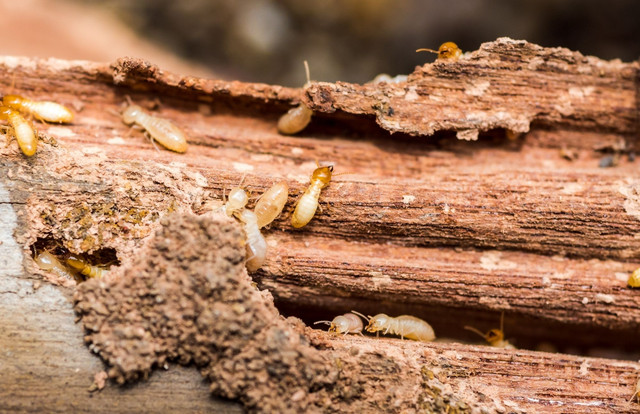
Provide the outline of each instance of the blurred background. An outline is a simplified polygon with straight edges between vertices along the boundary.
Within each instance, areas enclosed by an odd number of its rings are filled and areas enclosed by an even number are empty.
[[[0,55],[50,57],[111,62],[121,56],[143,57],[165,69],[183,74],[299,86],[305,82],[302,60],[309,60],[313,80],[365,83],[380,73],[399,74],[412,72],[415,66],[435,59],[432,55],[414,52],[419,47],[437,48],[444,41],[455,41],[464,51],[475,50],[482,43],[504,36],[526,40],[548,47],[561,46],[606,59],[637,60],[640,56],[640,2],[628,0],[519,0],[447,1],[439,0],[123,0],[0,0]]]

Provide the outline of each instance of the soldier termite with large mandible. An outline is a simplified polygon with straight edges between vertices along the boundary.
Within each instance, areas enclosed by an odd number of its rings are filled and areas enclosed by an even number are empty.
[[[500,325],[500,329],[492,329],[485,333],[483,333],[477,329],[473,327],[469,326],[465,326],[464,329],[471,331],[479,335],[485,339],[489,345],[494,347],[506,349],[517,349],[510,342],[504,339],[503,322],[504,324],[504,313],[502,313],[501,318]]]
[[[396,317],[391,317],[385,314],[378,314],[372,317],[364,315],[353,310],[352,312],[364,318],[370,323],[364,329],[369,332],[378,332],[383,331],[383,334],[389,334],[399,335],[402,339],[406,338],[419,341],[429,342],[435,340],[435,334],[432,327],[425,321],[416,317],[408,315],[403,315]]]
[[[309,123],[313,114],[312,110],[308,108],[302,101],[298,106],[292,108],[285,114],[280,117],[277,126],[278,131],[282,134],[289,135],[295,134],[303,130]],[[309,67],[307,61],[304,61],[305,70],[306,72],[307,82],[304,86],[305,89],[311,83],[310,78]]]
[[[18,111],[6,106],[0,106],[0,119],[6,120],[12,129],[18,143],[18,144],[24,155],[28,156],[32,156],[36,153],[37,143],[37,137],[31,125]]]
[[[287,201],[289,188],[285,181],[282,181],[275,184],[264,193],[257,202],[254,211],[257,217],[258,228],[263,228],[272,222],[282,211]]]
[[[317,321],[313,323],[316,324],[322,323],[330,326],[328,330],[330,332],[334,332],[345,335],[350,334],[358,334],[362,335],[363,325],[362,321],[359,316],[353,313],[345,313],[345,314],[337,316],[331,321],[325,320]]]
[[[291,221],[294,228],[300,228],[308,224],[315,214],[318,207],[321,191],[328,186],[331,180],[333,172],[333,165],[323,167],[319,167],[315,169],[311,177],[309,186],[298,202],[293,213]]]
[[[63,105],[49,101],[36,101],[17,95],[5,95],[3,98],[3,105],[11,108],[31,115],[37,119],[40,120],[53,123],[71,123],[74,117],[73,113]]]
[[[152,139],[158,142],[166,148],[179,153],[184,153],[187,149],[187,141],[185,136],[181,129],[180,129],[168,120],[155,116],[147,114],[139,105],[131,104],[123,111],[122,116],[123,122],[128,125],[136,124],[143,128],[149,135]]]

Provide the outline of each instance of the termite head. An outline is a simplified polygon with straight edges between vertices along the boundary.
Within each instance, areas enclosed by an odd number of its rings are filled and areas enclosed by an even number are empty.
[[[438,54],[437,60],[457,60],[462,54],[461,50],[456,43],[452,42],[446,42],[441,44],[438,51],[433,50],[424,48],[415,50],[416,52],[425,51]]]
[[[227,201],[228,208],[236,209],[238,210],[244,208],[248,202],[249,198],[246,190],[242,188],[238,187],[231,190],[228,196],[228,203]]]
[[[369,332],[376,332],[384,330],[389,326],[389,322],[391,318],[385,314],[379,314],[375,316],[367,318],[369,322],[365,329]]]
[[[328,165],[330,166],[320,167],[316,168],[312,174],[311,181],[315,181],[317,180],[323,183],[323,187],[326,187],[330,183],[333,171],[333,165]]]
[[[486,342],[493,346],[500,346],[504,339],[504,329],[503,331],[504,323],[504,313],[502,313],[500,325],[500,329],[492,329],[485,333],[483,333],[477,329],[473,327],[469,326],[465,326],[464,329],[471,331],[475,333],[484,338]]]
[[[136,105],[129,105],[122,114],[122,116],[124,123],[128,124],[133,124],[136,120],[140,114],[144,113],[144,112],[140,106]]]
[[[438,52],[438,59],[448,59],[457,60],[462,54],[461,50],[456,43],[452,42],[445,42],[439,47]]]
[[[337,316],[331,321],[326,320],[320,321],[315,322],[314,324],[322,323],[326,324],[330,326],[328,330],[330,332],[334,332],[339,334],[356,333],[361,333],[363,327],[362,320],[353,312]],[[363,316],[365,315],[357,314]]]
[[[348,332],[350,329],[349,320],[345,316],[341,315],[336,317],[331,321],[324,320],[315,322],[314,324],[322,323],[326,324],[330,326],[328,330],[329,332],[344,333]]]
[[[19,108],[24,99],[24,98],[18,95],[5,95],[2,100],[2,101],[4,105],[15,109]]]
[[[640,286],[640,268],[639,268],[635,270],[634,270],[630,276],[627,283],[629,287],[635,288],[639,288]]]
[[[491,329],[491,330],[487,332],[484,336],[485,339],[489,344],[494,345],[494,344],[502,342],[504,339],[504,334],[502,330],[498,329]]]

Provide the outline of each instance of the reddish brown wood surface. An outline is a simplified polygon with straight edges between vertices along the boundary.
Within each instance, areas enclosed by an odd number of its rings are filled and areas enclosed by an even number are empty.
[[[0,81],[5,92],[15,78],[14,92],[36,99],[52,99],[75,109],[78,120],[69,126],[36,124],[42,138],[36,157],[26,160],[13,141],[0,149],[2,168],[0,180],[18,217],[14,237],[23,251],[21,279],[38,280],[28,247],[39,238],[53,238],[77,253],[112,247],[125,263],[143,242],[161,215],[180,208],[201,213],[221,204],[222,192],[234,187],[246,173],[245,183],[258,194],[278,179],[288,179],[293,195],[282,217],[265,234],[270,246],[267,262],[256,278],[287,311],[310,321],[357,307],[364,312],[397,312],[418,314],[433,324],[438,335],[470,340],[461,326],[495,327],[500,311],[506,311],[506,334],[528,348],[546,340],[562,350],[598,347],[627,352],[637,349],[638,293],[625,287],[625,275],[640,264],[640,183],[636,164],[623,159],[616,168],[598,168],[597,146],[624,141],[626,148],[635,148],[638,132],[638,65],[581,58],[572,52],[502,41],[475,52],[459,63],[429,63],[410,75],[409,84],[377,85],[313,84],[306,92],[274,86],[181,77],[136,60],[122,60],[113,65],[6,58],[0,60]],[[510,399],[531,410],[551,411],[558,400],[576,412],[590,412],[585,395],[613,401],[602,409],[628,410],[635,364],[597,359],[603,377],[618,384],[614,394],[586,380],[579,394],[565,395],[570,379],[548,372],[554,383],[527,380],[531,395]],[[154,148],[139,131],[130,131],[115,114],[128,96],[155,113],[174,121],[188,133],[190,147],[185,156]],[[320,198],[323,211],[302,231],[294,231],[288,222],[295,198],[306,186],[316,161],[336,163],[336,172],[352,173],[336,177]],[[296,137],[281,137],[274,128],[279,115],[302,98],[318,110],[309,127]],[[574,357],[531,353],[523,360],[570,373]],[[453,132],[472,129],[491,130],[476,142],[457,141]],[[51,336],[12,316],[14,332],[25,330],[44,341]],[[496,386],[508,394],[517,378],[506,372]],[[531,132],[512,142],[501,129],[523,132],[525,123]],[[569,162],[560,156],[562,146],[578,151],[578,159]],[[372,116],[386,129],[405,132],[390,135],[374,124]],[[455,352],[476,352],[471,348],[454,345]],[[514,106],[500,109],[491,103],[497,100]],[[19,302],[5,315],[18,315]],[[468,115],[483,110],[483,121]],[[487,79],[491,87],[477,89]],[[404,87],[405,98],[394,97]],[[494,110],[506,110],[503,120]],[[509,85],[516,89],[505,99]],[[406,101],[412,90],[418,98]],[[439,111],[446,104],[453,113]],[[408,136],[435,132],[435,136]],[[0,303],[7,307],[7,292]],[[492,363],[487,361],[486,380]]]

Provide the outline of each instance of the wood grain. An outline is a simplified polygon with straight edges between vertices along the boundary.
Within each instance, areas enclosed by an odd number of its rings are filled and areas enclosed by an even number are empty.
[[[40,238],[54,238],[74,252],[91,252],[101,248],[114,248],[123,263],[132,257],[161,216],[178,208],[202,213],[221,204],[223,195],[246,175],[245,182],[256,195],[281,178],[288,180],[293,195],[282,216],[265,232],[271,253],[255,280],[271,291],[284,312],[312,321],[355,308],[370,313],[386,311],[418,314],[434,325],[437,335],[469,341],[473,337],[461,327],[470,323],[482,329],[495,328],[501,311],[506,311],[506,336],[531,349],[544,340],[567,352],[587,353],[599,346],[617,358],[636,358],[639,302],[635,291],[625,288],[625,276],[640,264],[640,182],[636,165],[624,156],[617,168],[598,168],[601,155],[593,147],[624,141],[623,156],[638,144],[638,65],[602,61],[568,51],[500,40],[454,64],[434,63],[417,68],[406,84],[355,85],[315,83],[305,91],[274,86],[183,77],[138,60],[122,59],[112,64],[0,57],[0,86],[6,91],[15,77],[14,91],[34,99],[51,99],[75,109],[78,121],[68,126],[35,124],[42,138],[36,157],[24,159],[13,140],[0,148],[0,183],[7,192],[0,204],[16,214],[14,224],[5,224],[0,249],[14,243],[18,256],[4,256],[14,269],[0,280],[4,338],[2,400],[14,404],[6,408],[25,411],[49,406],[109,411],[118,398],[121,410],[133,412],[142,398],[158,403],[148,409],[228,410],[238,407],[209,399],[194,370],[173,370],[152,376],[151,382],[124,389],[109,387],[92,398],[84,391],[102,364],[84,348],[67,297],[69,290],[48,286],[30,260],[30,245]],[[636,363],[589,358],[585,377],[582,357],[521,351],[512,353],[456,344],[434,344],[435,354],[460,355],[450,361],[457,371],[469,370],[478,388],[493,386],[505,406],[532,412],[552,412],[561,406],[569,412],[629,412]],[[154,148],[144,135],[125,126],[116,114],[128,97],[156,114],[172,120],[188,132],[190,148],[185,156]],[[350,175],[337,176],[321,197],[322,210],[304,230],[294,231],[288,222],[295,198],[305,189],[316,159]],[[310,126],[298,136],[283,137],[274,128],[279,115],[302,99],[317,111]],[[386,352],[418,347],[415,343],[351,338],[373,348],[381,343]],[[456,140],[458,131],[479,130],[478,142]],[[570,162],[560,156],[562,146],[576,150],[579,158]],[[544,367],[538,378],[532,370],[521,376],[514,367]],[[529,133],[512,142],[504,130]],[[34,281],[43,285],[35,293],[31,287]]]

